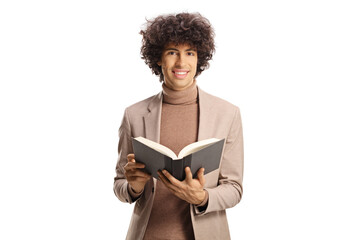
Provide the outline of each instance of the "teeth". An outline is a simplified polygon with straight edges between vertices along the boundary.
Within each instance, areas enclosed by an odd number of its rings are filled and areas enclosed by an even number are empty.
[[[184,75],[188,72],[175,72],[175,73],[180,75]]]

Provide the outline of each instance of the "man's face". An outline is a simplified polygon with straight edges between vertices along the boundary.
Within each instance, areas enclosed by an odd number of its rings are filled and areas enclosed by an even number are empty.
[[[182,44],[176,45],[172,43],[168,43],[165,47],[162,54],[161,61],[158,62],[159,66],[161,66],[164,77],[165,85],[171,89],[176,90],[182,90],[187,88],[193,83],[195,74],[196,74],[198,56],[197,58],[197,51],[188,44]]]

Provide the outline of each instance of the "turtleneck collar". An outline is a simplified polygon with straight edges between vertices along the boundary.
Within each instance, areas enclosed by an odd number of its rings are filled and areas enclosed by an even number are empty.
[[[198,98],[198,91],[197,87],[195,78],[192,84],[192,85],[187,88],[183,90],[177,91],[171,89],[166,86],[164,82],[162,85],[163,91],[162,90],[163,96],[163,102],[166,103],[174,105],[187,105],[189,104],[196,103]]]

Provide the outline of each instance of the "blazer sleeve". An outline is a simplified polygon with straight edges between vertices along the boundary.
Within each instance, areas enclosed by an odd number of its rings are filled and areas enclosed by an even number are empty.
[[[123,118],[121,125],[119,129],[118,157],[116,167],[116,175],[114,179],[114,184],[113,189],[115,194],[120,201],[124,202],[133,203],[137,198],[133,199],[129,193],[128,184],[124,174],[124,167],[127,162],[127,155],[133,152],[131,140],[131,130],[129,118],[126,110],[125,110]]]
[[[195,214],[199,215],[203,215],[210,212],[224,210],[232,207],[239,203],[242,197],[243,191],[242,183],[243,177],[244,158],[242,125],[239,107],[236,107],[232,124],[225,143],[223,157],[220,168],[218,186],[214,188],[208,188],[204,189],[208,192],[208,201],[206,209],[202,209],[194,206]]]

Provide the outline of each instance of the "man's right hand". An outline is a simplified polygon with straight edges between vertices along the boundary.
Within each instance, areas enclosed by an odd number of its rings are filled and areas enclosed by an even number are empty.
[[[124,167],[125,172],[125,176],[132,189],[135,193],[139,193],[142,192],[146,183],[151,177],[152,176],[148,174],[141,170],[141,169],[145,168],[145,165],[141,163],[136,163],[134,154],[128,154],[127,157],[128,162]]]

